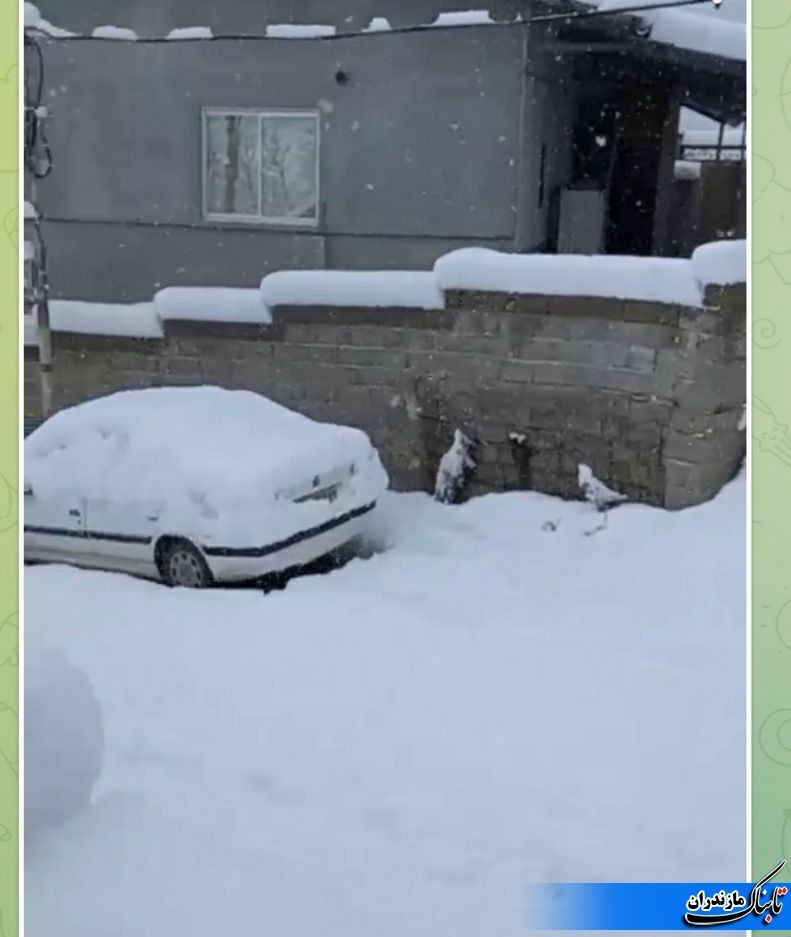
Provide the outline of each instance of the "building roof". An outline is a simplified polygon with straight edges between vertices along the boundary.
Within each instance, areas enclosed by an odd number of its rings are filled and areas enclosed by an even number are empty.
[[[719,8],[713,4],[670,9],[635,11],[635,7],[654,5],[662,0],[543,0],[558,16],[557,31],[578,45],[580,51],[600,49],[605,42],[616,44],[618,51],[646,59],[655,66],[655,74],[673,75],[683,94],[682,104],[717,121],[733,125],[742,123],[746,116],[746,51],[745,0],[724,0]],[[595,16],[579,15],[595,11]],[[719,18],[724,10],[729,15]]]

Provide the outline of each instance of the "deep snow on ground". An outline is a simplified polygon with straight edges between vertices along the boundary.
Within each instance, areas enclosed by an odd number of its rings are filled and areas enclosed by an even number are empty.
[[[327,575],[294,579],[284,591],[182,591],[114,575],[44,566],[26,569],[27,646],[56,645],[89,674],[103,709],[106,763],[89,812],[27,847],[26,922],[30,937],[71,937],[276,934],[285,937],[509,937],[525,933],[524,884],[529,881],[620,880],[743,881],[744,805],[745,483],[740,477],[709,505],[677,513],[626,505],[603,517],[590,506],[527,493],[490,496],[456,507],[440,505],[421,495],[390,495],[375,520],[390,550]]]

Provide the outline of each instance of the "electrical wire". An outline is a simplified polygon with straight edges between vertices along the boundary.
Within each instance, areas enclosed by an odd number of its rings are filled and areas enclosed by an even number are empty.
[[[26,32],[24,38],[24,46],[27,53],[24,58],[24,156],[25,168],[37,179],[47,178],[52,169],[52,155],[41,114],[45,72],[43,53],[37,40]]]
[[[514,21],[482,23],[456,23],[422,24],[378,30],[360,30],[336,32],[307,37],[314,42],[328,42],[409,34],[428,31],[505,28],[523,28],[537,23],[560,22],[569,22],[632,14],[636,15],[653,11],[680,8],[704,4],[711,4],[713,0],[658,0],[654,3],[626,6],[615,9],[549,13]],[[263,34],[232,33],[208,36],[138,37],[133,40],[123,40],[109,36],[79,35],[51,36],[43,30],[36,30],[52,40],[68,42],[115,42],[126,41],[141,44],[217,42],[222,41],[293,41],[293,39]],[[35,26],[25,27],[26,36],[29,30],[35,30]]]

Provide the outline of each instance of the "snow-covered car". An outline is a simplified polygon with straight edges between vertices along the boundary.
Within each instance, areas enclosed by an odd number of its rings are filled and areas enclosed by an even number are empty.
[[[52,416],[25,440],[24,509],[24,548],[26,561],[50,561],[122,571],[162,580],[171,585],[202,587],[215,582],[248,580],[312,562],[360,536],[389,480],[367,435],[358,429],[316,422],[252,392],[206,387],[183,387],[123,391],[66,409]]]

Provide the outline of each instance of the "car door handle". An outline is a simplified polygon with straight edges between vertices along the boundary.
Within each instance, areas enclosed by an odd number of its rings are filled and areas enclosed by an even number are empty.
[[[74,517],[80,517],[81,513],[79,509],[73,508],[69,510],[69,516]]]

